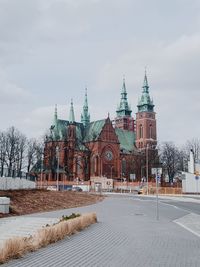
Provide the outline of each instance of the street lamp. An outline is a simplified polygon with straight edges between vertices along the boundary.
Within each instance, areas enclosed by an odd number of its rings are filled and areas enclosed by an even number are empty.
[[[41,160],[41,172],[40,179],[41,189],[43,185],[43,162],[44,158],[42,153]]]
[[[56,146],[56,150],[57,164],[57,192],[59,189],[59,148],[60,147]]]
[[[146,147],[146,174],[147,188],[147,196],[148,194],[148,187],[149,189],[148,182],[148,152],[149,144],[147,144]]]

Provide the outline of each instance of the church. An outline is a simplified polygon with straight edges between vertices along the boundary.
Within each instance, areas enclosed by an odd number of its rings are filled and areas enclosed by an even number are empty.
[[[76,179],[83,181],[87,181],[94,177],[105,177],[118,180],[123,177],[128,180],[132,177],[139,179],[145,174],[145,169],[141,170],[145,166],[144,157],[142,159],[141,155],[145,155],[147,147],[152,150],[156,150],[157,141],[156,120],[153,101],[149,93],[149,88],[146,71],[145,74],[141,95],[138,102],[136,117],[132,116],[132,111],[129,105],[128,100],[125,79],[123,80],[120,103],[116,111],[116,117],[112,120],[108,114],[107,118],[95,121],[90,121],[87,93],[86,89],[81,119],[81,123],[75,120],[73,102],[71,101],[69,120],[62,120],[58,118],[56,105],[54,117],[49,133],[46,137],[44,152],[43,167],[43,178],[47,181],[73,181]]]

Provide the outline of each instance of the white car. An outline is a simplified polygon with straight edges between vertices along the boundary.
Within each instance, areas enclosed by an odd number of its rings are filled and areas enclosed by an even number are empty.
[[[49,186],[48,185],[47,190],[52,191],[57,191],[57,187],[55,186]]]

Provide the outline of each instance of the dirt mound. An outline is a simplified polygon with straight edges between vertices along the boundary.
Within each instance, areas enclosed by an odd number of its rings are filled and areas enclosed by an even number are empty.
[[[6,215],[0,213],[0,218],[2,217],[28,214],[55,210],[83,206],[92,204],[102,200],[103,198],[102,196],[94,194],[82,192],[62,191],[50,191],[38,189],[32,190],[18,190],[0,191],[0,196],[9,197],[11,201],[10,208],[10,214]]]

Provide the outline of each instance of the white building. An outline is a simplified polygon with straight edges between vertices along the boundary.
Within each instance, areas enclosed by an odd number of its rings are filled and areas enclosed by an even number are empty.
[[[182,172],[182,178],[183,176],[182,185],[182,192],[185,193],[199,193],[200,189],[200,165],[199,163],[195,163],[194,159],[194,155],[192,149],[190,152],[190,159],[188,162],[188,172]]]

